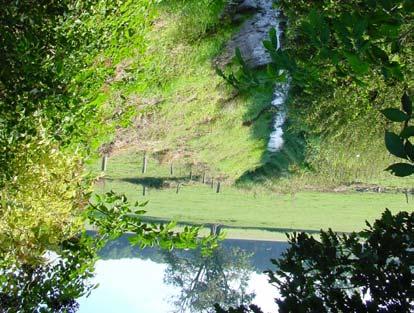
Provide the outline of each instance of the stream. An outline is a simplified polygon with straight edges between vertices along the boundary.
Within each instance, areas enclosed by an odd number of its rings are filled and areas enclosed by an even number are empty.
[[[232,7],[230,15],[235,19],[249,12],[252,16],[243,22],[238,32],[227,42],[226,47],[221,55],[214,61],[215,65],[223,69],[234,57],[236,49],[239,49],[243,59],[249,68],[254,69],[258,69],[263,68],[273,61],[263,44],[263,40],[268,40],[270,29],[275,28],[277,37],[277,48],[281,50],[286,22],[281,11],[273,7],[273,0],[236,0],[236,7]],[[277,152],[282,148],[284,143],[283,134],[284,134],[283,127],[287,118],[286,109],[286,101],[289,89],[289,82],[275,84],[271,106],[277,109],[271,125],[272,129],[268,143],[267,150],[272,153]]]
[[[276,82],[273,94],[273,99],[270,106],[277,108],[276,113],[273,119],[272,128],[267,148],[269,152],[278,152],[282,148],[284,143],[283,134],[283,127],[285,123],[287,117],[286,110],[286,102],[289,89],[289,82],[282,82],[277,84]],[[280,20],[280,12],[277,15],[277,27],[275,27],[276,31],[277,41],[277,50],[282,49],[282,38],[284,34],[284,30],[282,24]]]

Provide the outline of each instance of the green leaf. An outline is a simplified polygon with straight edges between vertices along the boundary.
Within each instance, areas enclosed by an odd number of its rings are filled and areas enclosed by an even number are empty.
[[[387,119],[392,121],[395,122],[402,122],[407,120],[408,118],[408,116],[403,112],[398,109],[394,108],[388,108],[380,111]]]
[[[376,58],[381,60],[384,63],[388,63],[389,61],[389,59],[387,53],[383,50],[377,46],[372,46],[371,50],[373,54]]]
[[[405,148],[405,152],[408,157],[411,161],[414,161],[414,148],[412,144],[407,140],[404,147]]]
[[[410,164],[406,163],[395,163],[397,164],[393,164],[386,169],[386,171],[388,171],[392,173],[394,175],[400,177],[405,177],[413,174],[414,172],[414,166]]]
[[[143,207],[147,205],[149,202],[149,200],[148,200],[146,201],[145,201],[141,203],[137,206],[142,207]]]
[[[384,66],[382,70],[388,74],[385,74],[399,81],[401,81],[404,79],[404,75],[401,68],[401,64],[398,63],[398,62],[392,61],[389,66]]]
[[[407,126],[409,127],[405,127],[402,131],[401,130],[400,137],[404,138],[408,138],[414,136],[414,126]]]
[[[394,54],[399,52],[401,48],[398,40],[394,40],[391,45],[391,53],[393,53]]]
[[[269,51],[271,51],[276,50],[277,46],[276,46],[271,42],[273,41],[266,40],[264,41],[263,42],[263,46]]]
[[[403,4],[403,7],[406,12],[414,12],[414,2],[411,0],[405,0]]]
[[[357,55],[350,53],[345,53],[347,60],[351,67],[354,72],[360,75],[362,75],[366,73],[369,69],[369,64],[360,59]]]
[[[269,32],[269,35],[270,41],[273,47],[276,49],[276,48],[278,44],[277,33],[276,29],[273,27],[272,27]]]
[[[412,102],[407,92],[408,91],[405,91],[401,99],[402,107],[402,109],[406,112],[408,116],[411,116],[413,108],[412,107]]]
[[[385,144],[388,151],[395,156],[399,157],[400,158],[407,158],[405,151],[404,146],[403,140],[397,135],[394,133],[390,132],[386,131],[388,132],[385,132]]]
[[[242,62],[243,60],[243,59],[240,48],[237,47],[235,50],[235,55],[236,59],[238,62]]]

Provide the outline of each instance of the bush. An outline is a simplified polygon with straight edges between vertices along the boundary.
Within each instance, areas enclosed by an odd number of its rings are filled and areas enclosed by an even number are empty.
[[[59,150],[59,146],[44,135],[40,135],[28,138],[23,142],[12,147],[14,156],[9,162],[12,169],[12,175],[0,192],[0,260],[5,261],[34,264],[40,259],[44,251],[58,245],[61,241],[71,237],[80,230],[82,225],[79,214],[86,200],[85,190],[81,188],[84,178],[81,160],[77,155],[68,155]]]
[[[275,300],[279,307],[279,312],[385,312],[411,312],[414,308],[414,213],[401,212],[393,216],[387,209],[382,215],[381,219],[375,221],[373,225],[367,224],[368,228],[360,233],[354,233],[347,235],[338,235],[331,230],[320,232],[320,241],[305,233],[300,233],[289,236],[290,247],[279,260],[272,260],[273,264],[277,266],[277,270],[267,272],[271,283],[278,287],[281,297]],[[241,307],[236,309],[232,308],[227,311],[217,307],[217,312],[223,313],[240,312],[260,312],[259,308],[253,307],[249,308]]]
[[[373,225],[368,224],[368,229],[362,232],[348,235],[339,235],[331,231],[320,231],[320,242],[306,234],[295,234],[289,238],[291,246],[281,259],[272,261],[278,268],[275,273],[269,270],[270,282],[275,283],[279,288],[282,298],[276,300],[281,312],[408,312],[414,309],[414,291],[413,287],[414,271],[414,213],[401,212],[393,216],[387,209],[380,219],[375,221]]]

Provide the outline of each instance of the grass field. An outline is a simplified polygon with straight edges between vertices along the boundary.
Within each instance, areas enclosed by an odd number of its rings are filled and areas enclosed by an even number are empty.
[[[222,184],[220,193],[217,193],[217,184],[211,189],[210,180],[207,172],[206,184],[200,183],[202,174],[191,168],[193,180],[189,181],[190,167],[178,163],[173,165],[173,176],[170,175],[170,164],[160,164],[157,160],[150,158],[148,162],[148,168],[146,174],[141,174],[142,154],[129,152],[109,158],[105,181],[96,185],[96,192],[100,192],[112,190],[125,194],[131,202],[150,200],[146,208],[148,216],[155,220],[174,220],[180,222],[199,224],[217,223],[231,227],[227,232],[232,238],[282,239],[285,232],[304,230],[310,232],[331,228],[336,231],[345,232],[361,230],[365,225],[364,220],[372,221],[380,216],[384,209],[388,208],[393,212],[412,209],[412,196],[408,197],[407,204],[405,194],[353,192],[348,193],[320,192],[303,192],[288,194],[280,194],[263,191],[259,192],[249,191]],[[90,167],[99,172],[99,163],[94,163]],[[143,185],[146,185],[146,195],[143,196]],[[181,185],[177,194],[177,184]]]

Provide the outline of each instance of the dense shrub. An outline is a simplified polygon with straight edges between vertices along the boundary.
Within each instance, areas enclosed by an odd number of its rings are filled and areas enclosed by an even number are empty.
[[[386,210],[380,219],[376,220],[373,225],[367,224],[367,229],[359,233],[339,235],[331,231],[320,231],[320,241],[305,233],[289,235],[288,240],[291,246],[278,260],[272,260],[273,264],[278,268],[274,271],[268,271],[269,281],[277,287],[282,297],[275,299],[280,312],[411,312],[414,308],[414,213],[401,212],[395,215]],[[217,312],[260,312],[259,308],[240,308],[225,310],[217,308]]]

